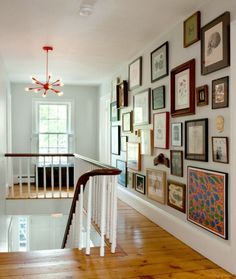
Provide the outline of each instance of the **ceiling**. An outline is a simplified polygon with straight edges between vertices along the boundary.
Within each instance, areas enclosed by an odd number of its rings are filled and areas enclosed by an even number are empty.
[[[128,61],[152,41],[167,28],[182,20],[200,6],[206,0],[0,0],[0,53],[7,69],[11,81],[20,82],[29,82],[31,74],[43,79],[45,70],[45,54],[42,50],[42,46],[47,44],[54,46],[54,51],[49,54],[49,70],[55,77],[61,77],[66,84],[99,84],[104,78],[112,75],[120,66]],[[88,17],[79,16],[79,8],[82,1],[93,2],[95,11]]]

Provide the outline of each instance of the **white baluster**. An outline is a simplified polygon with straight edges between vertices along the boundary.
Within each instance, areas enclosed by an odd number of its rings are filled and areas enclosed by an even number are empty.
[[[53,159],[53,155],[51,158],[51,185],[52,195],[52,199],[54,196],[54,170]]]
[[[105,226],[106,208],[106,178],[107,177],[103,176],[103,182],[101,186],[102,186],[101,191],[101,229],[100,227],[101,235],[101,241],[100,252],[100,256],[104,256],[105,252],[104,245],[105,247],[105,238],[104,240],[105,234]]]
[[[36,191],[36,198],[38,198],[38,158],[36,158],[36,168],[35,173],[36,177],[35,177]]]
[[[108,179],[107,188],[107,209],[106,226],[106,236],[109,240],[110,236],[110,226],[111,210],[111,189],[110,191],[111,187],[111,178],[109,175]]]
[[[47,188],[46,181],[46,169],[45,156],[42,158],[44,158],[43,161],[43,176],[44,190],[44,198],[46,198],[46,186]]]
[[[20,191],[20,197],[22,197],[22,158],[19,158],[19,177]]]
[[[83,247],[83,185],[80,185],[80,189],[79,202],[79,244],[78,246],[80,251]]]
[[[62,183],[62,179],[61,168],[61,155],[59,158],[59,197],[61,198]]]
[[[87,214],[87,218],[86,235],[86,254],[89,255],[90,253],[90,236],[91,220],[91,198],[92,192],[91,193],[92,181],[93,180],[92,177],[90,177],[89,182],[87,188],[88,186],[88,197]]]
[[[27,161],[27,176],[28,190],[28,198],[30,198],[31,189],[30,176],[30,170],[31,158],[29,157]]]
[[[116,238],[117,220],[117,176],[114,176],[113,179],[113,188],[112,186],[113,192],[113,198],[112,202],[113,206],[112,219],[112,238],[111,253],[115,253],[116,245]]]

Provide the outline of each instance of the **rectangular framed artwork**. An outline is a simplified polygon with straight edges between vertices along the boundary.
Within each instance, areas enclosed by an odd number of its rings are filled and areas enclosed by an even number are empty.
[[[131,133],[133,129],[133,122],[132,124],[133,119],[133,115],[132,110],[131,112],[127,112],[122,114],[122,132],[127,133]]]
[[[120,155],[120,126],[112,126],[111,129],[111,153],[116,155]]]
[[[160,86],[152,90],[152,109],[155,110],[161,109],[165,108],[165,86]]]
[[[113,122],[119,121],[119,110],[117,109],[117,105],[116,101],[115,101],[111,103],[110,106],[110,121]]]
[[[141,164],[140,147],[140,143],[130,142],[128,142],[127,145],[127,164],[128,168],[138,171],[142,170],[141,169]]]
[[[166,149],[170,148],[169,147],[169,112],[164,112],[162,113],[157,113],[153,115],[154,121],[153,119],[154,131],[154,147]]]
[[[123,82],[119,83],[116,88],[117,92],[117,108],[123,108],[128,106],[128,86],[127,81],[123,80]]]
[[[150,124],[150,89],[146,89],[146,90],[134,95],[133,99],[134,109],[134,124],[135,126],[144,125]]]
[[[123,186],[126,187],[127,187],[127,163],[124,161],[120,160],[116,160],[116,168],[117,168],[122,171],[121,172],[119,176],[118,177],[118,183]]]
[[[203,106],[208,105],[208,85],[202,85],[204,86],[197,87],[196,90],[196,98],[197,106]]]
[[[121,136],[121,150],[122,152],[126,152],[127,150],[127,145],[128,137],[126,136]]]
[[[218,109],[228,107],[229,99],[229,77],[227,76],[212,81],[212,109]]]
[[[182,137],[183,133],[182,129],[183,131],[183,124],[180,122],[176,123],[171,123],[171,145],[174,146],[178,146],[178,147],[182,146],[182,141],[183,143]]]
[[[177,150],[171,150],[170,153],[170,169],[171,175],[180,176],[178,177],[183,177],[183,151]]]
[[[131,63],[129,65],[129,90],[133,90],[141,86],[142,84],[142,57],[139,57]]]
[[[152,155],[153,143],[153,131],[151,130],[140,130],[141,147],[141,154],[143,155],[147,155],[151,156]]]
[[[137,174],[136,172],[135,177],[135,190],[140,193],[145,194],[146,189],[144,188],[146,188],[145,181],[145,176],[140,174]]]
[[[200,40],[200,36],[201,20],[201,15],[200,11],[198,11],[184,21],[184,46],[185,48],[191,45]]]
[[[147,194],[148,198],[149,198],[163,204],[165,204],[166,198],[166,172],[159,170],[148,169],[146,170],[147,186]]]
[[[212,137],[212,156],[213,162],[225,163],[225,164],[229,163],[228,146],[228,138],[226,137]]]
[[[176,209],[184,213],[186,212],[186,185],[178,182],[168,180],[167,185],[167,204],[171,207]]]
[[[133,189],[134,187],[134,173],[129,170],[127,172],[127,184],[128,188]]]

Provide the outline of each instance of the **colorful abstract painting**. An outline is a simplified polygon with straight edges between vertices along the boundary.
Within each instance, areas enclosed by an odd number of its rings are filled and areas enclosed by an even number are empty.
[[[188,167],[188,217],[187,215],[188,220],[227,240],[227,173],[218,172],[202,169],[192,167]]]

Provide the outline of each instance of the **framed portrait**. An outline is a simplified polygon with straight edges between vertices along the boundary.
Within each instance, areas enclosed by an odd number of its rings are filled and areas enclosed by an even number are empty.
[[[152,155],[153,143],[153,131],[151,130],[140,130],[141,149],[141,155],[147,155],[151,156]]]
[[[206,75],[213,72],[226,67],[230,66],[230,12],[226,12],[221,15],[206,25],[201,29],[201,71],[202,75]]]
[[[229,77],[227,76],[212,81],[212,109],[216,109],[228,107],[229,99]]]
[[[165,204],[166,198],[166,172],[159,170],[148,169],[146,170],[147,184],[147,194],[148,198],[149,198],[163,204]]]
[[[144,125],[150,124],[150,89],[146,89],[146,90],[134,95],[133,97],[134,111],[134,124],[135,126]]]
[[[128,188],[133,189],[134,187],[134,173],[128,170],[127,173],[127,184]]]
[[[110,121],[113,122],[119,121],[119,111],[117,108],[116,100],[114,103],[113,101],[110,105]]]
[[[225,239],[229,238],[228,237],[227,222],[228,217],[227,202],[227,174],[222,172],[218,172],[211,170],[202,169],[188,166],[188,177],[187,212],[187,220]]]
[[[133,115],[132,110],[131,112],[123,113],[122,116],[122,132],[124,132],[131,133],[133,129],[133,117],[132,117]]]
[[[117,84],[116,88],[117,96],[117,108],[121,108],[129,106],[128,105],[128,85],[127,81],[123,80],[121,83]]]
[[[226,137],[212,137],[212,154],[213,162],[218,162],[227,164],[229,163],[228,146],[228,138]]]
[[[135,190],[140,193],[145,194],[146,190],[145,187],[146,189],[145,180],[145,176],[140,174],[137,174],[136,172],[135,177]]]
[[[196,98],[197,106],[203,106],[208,105],[208,85],[202,85],[204,86],[197,87],[196,90]]]
[[[133,170],[140,171],[141,169],[141,164],[140,147],[140,143],[132,142],[128,142],[127,145],[127,162],[128,168],[129,168]]]
[[[169,147],[169,112],[164,112],[162,113],[155,113],[153,116],[154,134],[154,147],[166,149],[170,148]]]
[[[180,176],[178,177],[183,177],[183,151],[177,150],[171,150],[170,153],[170,171],[171,175]]]
[[[168,180],[167,185],[167,204],[171,207],[176,209],[184,213],[186,212],[186,185],[178,182]]]
[[[191,45],[200,40],[200,36],[201,20],[201,15],[200,11],[198,11],[184,21],[183,27],[184,31],[184,39],[183,37],[184,46],[185,48]]]
[[[121,151],[126,152],[127,150],[127,145],[128,137],[126,136],[121,136]]]
[[[172,117],[174,117],[186,115],[195,114],[195,59],[193,59],[177,67],[171,71],[171,113]]]
[[[112,126],[111,129],[111,153],[116,155],[120,155],[120,126]]]
[[[183,124],[180,122],[176,123],[172,123],[171,126],[171,145],[174,146],[178,146],[178,147],[182,146],[182,142],[183,142],[182,138],[183,130]]]
[[[165,86],[160,86],[152,90],[152,109],[155,110],[161,109],[165,108]]]
[[[168,53],[169,49],[168,42],[165,42],[165,43],[158,47],[158,48],[151,52],[151,82],[154,82],[166,76],[168,76],[169,72],[169,67],[168,62],[169,64],[168,57]]]
[[[129,90],[132,90],[137,88],[141,86],[142,84],[142,57],[139,57],[131,63],[129,65]]]
[[[118,183],[123,186],[126,187],[127,187],[127,163],[124,161],[120,160],[116,160],[116,168],[120,169],[121,171],[120,175],[118,177]]]

